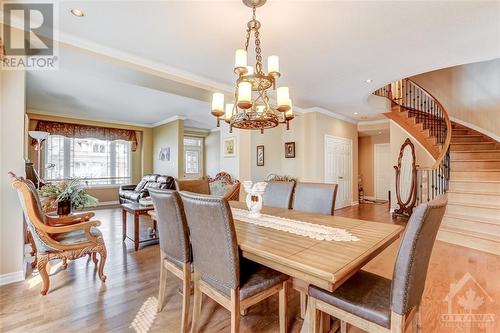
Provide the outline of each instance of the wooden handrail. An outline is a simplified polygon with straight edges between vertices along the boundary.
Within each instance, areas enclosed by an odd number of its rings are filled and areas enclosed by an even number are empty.
[[[450,121],[448,113],[439,101],[429,92],[424,88],[411,79],[407,79],[418,87],[434,100],[434,101],[442,111],[444,115],[444,119],[446,124],[447,130],[446,138],[441,150],[440,154],[433,165],[429,167],[418,167],[417,170],[427,171],[437,169],[443,160],[446,155],[451,142],[452,128],[451,121]]]
[[[403,79],[410,82],[419,89],[432,99],[439,108],[442,111],[447,130],[446,137],[439,155],[435,160],[432,166],[428,166],[418,167],[417,169],[421,171],[429,171],[434,170],[438,168],[445,157],[449,148],[451,141],[452,128],[448,113],[442,105],[431,93],[411,79]],[[399,104],[403,97],[392,96],[391,83],[374,92],[374,94],[379,96],[388,98],[391,102],[401,106],[407,108],[406,106]],[[401,80],[397,81],[398,82],[404,82]],[[404,87],[402,83],[400,87]]]

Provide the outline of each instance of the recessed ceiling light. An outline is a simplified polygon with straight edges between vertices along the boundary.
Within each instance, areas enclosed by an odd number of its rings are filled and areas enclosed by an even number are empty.
[[[81,17],[85,16],[84,12],[79,9],[75,8],[74,8],[70,11],[74,16]]]
[[[354,112],[354,115],[358,115],[358,112]]]
[[[372,79],[366,79],[365,82],[367,83],[371,83],[372,81]]]
[[[380,132],[379,130],[378,134],[382,134],[381,130]]]

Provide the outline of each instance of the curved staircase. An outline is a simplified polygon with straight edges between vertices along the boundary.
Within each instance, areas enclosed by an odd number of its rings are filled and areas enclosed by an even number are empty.
[[[451,171],[448,194],[448,207],[437,239],[500,255],[500,143],[474,130],[453,122],[452,129],[450,163]]]
[[[447,113],[441,104],[427,91],[409,79],[403,79],[390,84],[374,92],[375,95],[389,98],[392,103],[391,112],[385,114],[386,117],[396,122],[409,133],[437,160],[432,166],[419,168],[417,179],[418,192],[417,196],[418,202],[428,201],[441,194],[448,193],[448,207],[438,235],[439,240],[500,255],[500,143],[491,138],[465,126],[450,121]]]

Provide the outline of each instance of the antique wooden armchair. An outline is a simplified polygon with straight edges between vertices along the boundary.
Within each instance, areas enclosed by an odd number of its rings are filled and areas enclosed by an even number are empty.
[[[17,177],[14,173],[9,173],[12,180],[12,186],[17,190],[19,197],[28,226],[37,249],[36,257],[38,270],[43,282],[41,294],[46,295],[49,288],[49,278],[46,267],[48,262],[53,259],[59,259],[63,260],[63,266],[66,266],[66,261],[76,259],[90,254],[95,264],[99,263],[98,270],[98,275],[103,283],[107,279],[103,272],[107,254],[106,247],[100,230],[96,227],[100,225],[100,221],[88,221],[92,214],[81,214],[68,218],[51,219],[42,211],[40,201],[35,188],[32,182],[21,177]],[[100,261],[97,260],[97,252],[100,256]]]

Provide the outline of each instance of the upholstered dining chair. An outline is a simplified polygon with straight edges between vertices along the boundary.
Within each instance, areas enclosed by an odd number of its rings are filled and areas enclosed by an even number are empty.
[[[292,209],[297,211],[322,214],[327,215],[334,215],[334,211],[338,184],[313,183],[297,182],[294,192]],[[303,291],[299,291],[300,297],[300,312],[301,318],[304,318],[306,312],[307,298],[307,294]]]
[[[171,190],[166,190],[150,189],[150,194],[155,208],[158,230],[158,234],[160,241],[160,282],[158,302],[158,313],[163,309],[167,275],[168,271],[182,280],[182,285],[183,295],[181,325],[182,332],[188,332],[191,288],[192,259],[189,238],[189,233],[182,201],[177,191]]]
[[[231,312],[231,333],[239,332],[240,322],[240,313],[255,304],[279,292],[279,318],[280,332],[287,332],[287,285],[289,277],[276,271],[240,257],[234,224],[230,207],[225,198],[181,192],[181,196],[184,204],[186,216],[189,227],[193,254],[194,276],[194,298],[192,326],[192,332],[197,333],[200,325],[200,318],[202,294],[205,294],[227,309]]]
[[[186,191],[201,194],[210,194],[209,180],[205,178],[201,178],[203,179],[176,179],[175,181],[176,189],[179,191]]]
[[[17,191],[27,224],[37,248],[36,257],[38,270],[43,282],[41,294],[46,295],[48,291],[50,283],[46,267],[49,261],[55,259],[59,259],[63,260],[63,265],[66,266],[66,261],[83,257],[91,254],[95,264],[99,263],[98,270],[98,275],[103,283],[107,279],[103,272],[107,254],[106,247],[100,230],[96,227],[100,225],[100,221],[95,220],[91,221],[86,220],[89,215],[85,214],[79,219],[59,219],[56,223],[52,223],[43,212],[36,188],[32,182],[21,177],[17,177],[14,173],[10,173],[12,185]],[[100,261],[97,260],[96,254],[100,254]]]
[[[267,184],[266,189],[263,195],[263,205],[273,207],[279,208],[290,209],[292,202],[292,198],[295,186],[295,181],[268,181]]]
[[[409,220],[402,238],[397,256],[392,280],[364,271],[359,271],[332,293],[313,286],[309,286],[309,300],[308,305],[310,325],[310,332],[316,332],[319,312],[324,312],[341,320],[341,333],[347,332],[347,323],[370,332],[401,333],[405,331],[406,324],[413,321],[412,333],[420,331],[419,314],[418,314],[425,283],[430,258],[434,242],[446,208],[447,202],[446,196],[443,195],[430,202],[419,205],[414,211]]]
[[[298,182],[295,187],[293,202],[293,209],[298,211],[312,213],[317,213],[327,215],[334,215],[334,211],[338,184],[310,183]]]

